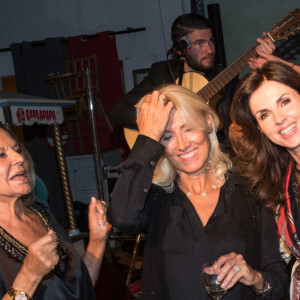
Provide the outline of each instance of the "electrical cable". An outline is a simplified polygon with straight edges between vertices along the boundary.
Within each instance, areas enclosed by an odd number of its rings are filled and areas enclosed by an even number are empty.
[[[160,19],[160,20],[162,31],[164,43],[164,48],[166,55],[166,59],[169,71],[173,81],[175,84],[175,79],[172,71],[170,66],[169,57],[169,51],[167,51],[166,44],[166,40],[164,28],[163,23],[162,15],[161,4],[160,0],[158,0],[159,9]]]

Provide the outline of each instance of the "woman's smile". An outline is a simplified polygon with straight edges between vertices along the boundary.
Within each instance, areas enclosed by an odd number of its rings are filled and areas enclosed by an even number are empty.
[[[161,143],[165,148],[166,156],[174,167],[177,172],[184,172],[188,174],[197,174],[203,170],[209,158],[210,148],[210,141],[208,135],[204,130],[191,128],[185,121],[179,111],[173,110],[170,115],[165,134],[169,139],[162,139]]]
[[[266,135],[272,142],[286,148],[288,151],[299,152],[300,148],[300,132],[298,129],[298,124],[300,121],[300,96],[297,91],[279,82],[270,80],[270,81],[265,80],[261,85],[252,95],[249,103],[252,113],[256,119],[262,133]]]
[[[292,135],[296,132],[296,128],[295,128],[297,124],[296,122],[294,123],[291,125],[290,125],[284,129],[279,132],[280,134],[286,137],[290,137]]]
[[[183,154],[181,154],[178,156],[186,160],[189,160],[194,157],[194,156],[198,150],[198,148],[195,149],[190,151],[189,151]]]

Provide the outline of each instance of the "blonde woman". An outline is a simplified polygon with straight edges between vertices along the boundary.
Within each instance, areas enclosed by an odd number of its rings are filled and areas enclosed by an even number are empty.
[[[214,268],[219,270],[218,280],[227,291],[226,299],[251,299],[263,296],[269,299],[281,299],[284,295],[287,283],[283,262],[278,251],[278,242],[274,220],[266,210],[253,204],[251,195],[245,193],[242,180],[229,172],[231,164],[227,156],[220,150],[216,134],[219,121],[214,111],[196,95],[185,88],[175,85],[168,85],[143,98],[139,106],[137,121],[140,133],[127,161],[120,165],[120,174],[112,195],[107,217],[109,221],[125,233],[133,235],[143,232],[147,232],[146,247],[143,269],[141,299],[183,299],[187,300],[211,299],[206,293],[202,281],[202,266],[207,261],[215,261]]]

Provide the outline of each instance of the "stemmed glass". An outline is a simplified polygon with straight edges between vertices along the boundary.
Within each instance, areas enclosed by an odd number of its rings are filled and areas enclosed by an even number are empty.
[[[212,261],[214,262],[210,262],[204,263],[203,268],[203,280],[204,286],[207,292],[213,299],[218,300],[222,299],[222,297],[226,294],[227,290],[222,288],[221,285],[222,282],[218,281],[217,278],[219,271],[219,269],[215,270],[213,268],[213,264],[216,262]]]

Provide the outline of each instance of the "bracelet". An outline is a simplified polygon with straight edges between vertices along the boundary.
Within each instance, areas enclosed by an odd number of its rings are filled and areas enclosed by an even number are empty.
[[[11,297],[9,298],[13,300],[16,299],[33,300],[26,292],[22,291],[15,290],[13,287],[9,287],[11,288],[7,291],[7,294]]]
[[[294,69],[294,68],[296,64],[292,64],[291,68]]]
[[[261,290],[257,290],[256,288],[252,287],[252,288],[258,297],[259,296],[265,296],[265,293],[269,291],[271,288],[270,284],[264,279],[266,278],[263,278],[263,286]]]

